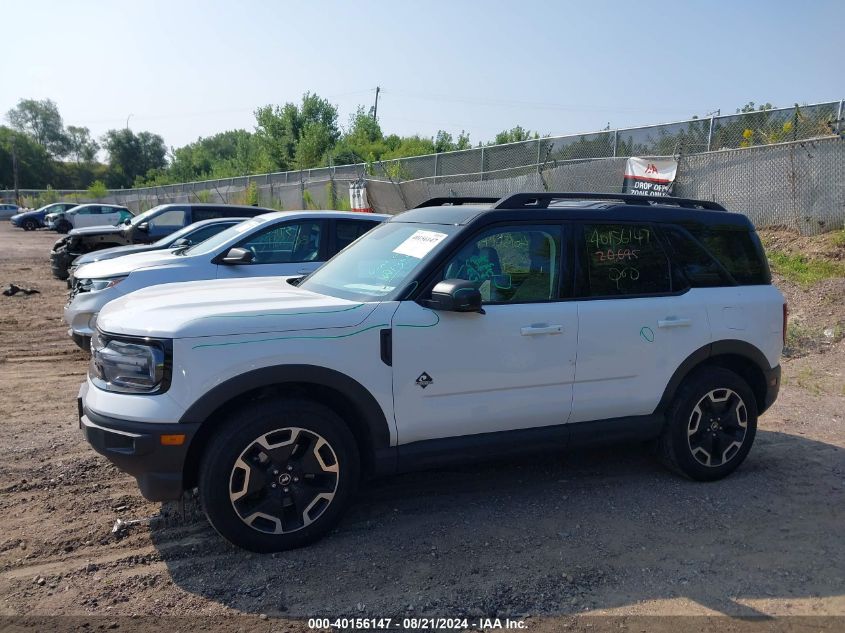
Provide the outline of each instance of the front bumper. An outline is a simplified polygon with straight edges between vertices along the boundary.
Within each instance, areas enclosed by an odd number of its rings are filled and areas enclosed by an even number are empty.
[[[94,450],[107,458],[119,469],[135,477],[142,495],[152,501],[178,500],[184,491],[184,467],[190,444],[197,432],[199,424],[174,424],[128,421],[111,418],[96,413],[84,406],[88,384],[84,383],[79,392],[78,403],[80,426],[84,436]],[[162,435],[185,435],[182,445],[162,445]]]
[[[70,267],[73,261],[79,254],[68,252],[67,248],[61,248],[52,250],[50,256],[51,271],[56,278],[63,280],[68,279]]]

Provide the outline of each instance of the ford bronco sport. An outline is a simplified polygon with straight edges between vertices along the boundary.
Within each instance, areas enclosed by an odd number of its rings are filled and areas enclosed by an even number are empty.
[[[777,398],[786,310],[783,297],[772,284],[762,246],[748,218],[711,202],[612,194],[524,193],[503,198],[435,200],[397,216],[366,234],[307,277],[219,280],[168,285],[141,290],[106,305],[98,319],[89,376],[80,393],[80,426],[93,447],[138,480],[142,493],[151,500],[176,499],[195,486],[210,523],[229,541],[253,551],[275,551],[300,546],[321,537],[339,521],[362,477],[439,465],[449,461],[621,441],[656,440],[659,456],[672,470],[699,481],[721,479],[739,466],[751,449],[759,416]]]

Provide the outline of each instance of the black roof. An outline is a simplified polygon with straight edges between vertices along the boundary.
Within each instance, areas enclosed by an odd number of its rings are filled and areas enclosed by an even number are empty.
[[[667,222],[730,225],[743,228],[754,228],[745,215],[726,211],[722,206],[714,202],[672,197],[645,196],[613,193],[569,193],[541,192],[537,193],[519,193],[501,198],[491,205],[480,206],[478,197],[466,199],[456,198],[435,198],[394,217],[391,221],[407,223],[463,225],[479,222],[517,221],[526,219],[537,220],[558,220],[575,219],[595,221],[624,221]]]
[[[165,203],[156,206],[162,207],[171,206],[199,208],[232,208],[257,210],[269,213],[277,210],[253,205],[241,204],[217,203],[183,202],[185,203],[173,202],[175,203]]]

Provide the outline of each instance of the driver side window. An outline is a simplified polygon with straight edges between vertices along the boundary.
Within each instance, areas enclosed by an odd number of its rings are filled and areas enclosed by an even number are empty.
[[[253,264],[304,262],[319,261],[321,244],[322,227],[320,222],[307,221],[288,223],[279,225],[252,237],[238,246],[251,251],[255,254]]]
[[[485,304],[534,302],[558,299],[559,270],[561,257],[561,228],[556,226],[519,226],[515,227],[499,227],[489,230],[470,240],[444,267],[442,279],[461,279],[475,282]]]

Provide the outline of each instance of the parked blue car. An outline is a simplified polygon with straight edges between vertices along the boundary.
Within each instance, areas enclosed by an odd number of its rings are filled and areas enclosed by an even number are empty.
[[[9,203],[0,203],[0,220],[5,219],[10,219],[14,215],[20,212],[21,209],[17,205]]]
[[[37,229],[45,226],[44,218],[48,213],[65,212],[79,205],[78,203],[68,202],[60,202],[47,205],[35,210],[20,213],[11,217],[10,220],[13,225],[28,231]]]

